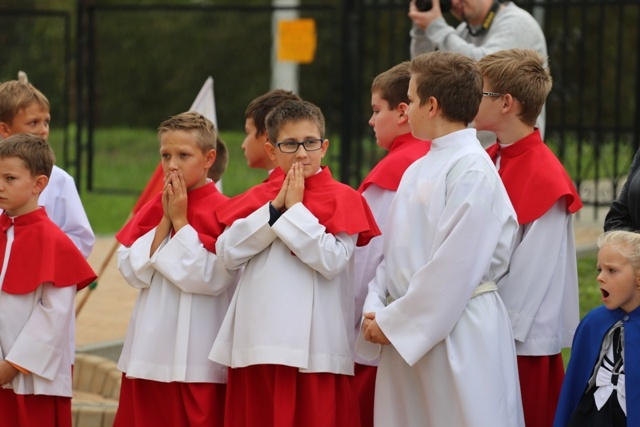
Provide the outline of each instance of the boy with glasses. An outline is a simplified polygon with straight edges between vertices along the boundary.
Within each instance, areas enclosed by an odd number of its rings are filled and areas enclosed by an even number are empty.
[[[267,427],[322,426],[350,427],[359,424],[356,400],[351,391],[350,378],[354,373],[353,349],[353,291],[351,279],[355,245],[366,245],[379,231],[366,201],[352,188],[333,179],[328,168],[320,166],[330,142],[323,138],[325,131],[324,117],[318,107],[306,101],[287,101],[275,108],[266,119],[270,144],[266,146],[269,157],[276,162],[285,175],[257,186],[227,202],[217,213],[219,221],[228,227],[217,241],[216,252],[226,268],[233,270],[245,268],[210,355],[211,360],[229,366],[226,414],[226,424],[234,427],[259,425]]]
[[[478,62],[484,78],[484,96],[474,122],[477,129],[495,131],[499,142],[488,148],[488,152],[496,165],[517,214],[518,226],[516,245],[508,273],[498,282],[499,292],[508,310],[514,333],[526,427],[548,426],[552,424],[564,374],[561,348],[570,347],[579,318],[577,265],[572,217],[582,206],[579,195],[564,167],[543,141],[539,129],[535,128],[536,119],[552,87],[552,80],[543,56],[532,50],[511,49],[488,55]]]

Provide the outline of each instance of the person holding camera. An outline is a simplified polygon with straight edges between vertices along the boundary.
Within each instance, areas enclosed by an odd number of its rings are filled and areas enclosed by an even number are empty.
[[[545,37],[540,26],[533,16],[511,1],[501,2],[497,0],[411,0],[408,16],[412,21],[410,52],[412,59],[422,53],[438,50],[456,52],[477,60],[489,54],[502,50],[517,48],[535,50],[547,58],[547,49]],[[455,29],[445,21],[443,14],[448,12],[461,22]],[[536,122],[536,126],[544,136],[545,112],[544,107]],[[484,145],[486,138],[480,138]],[[495,143],[495,139],[486,142]]]

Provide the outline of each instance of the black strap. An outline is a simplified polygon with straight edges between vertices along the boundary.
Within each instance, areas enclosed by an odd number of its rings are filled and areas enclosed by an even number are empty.
[[[472,27],[465,21],[467,25],[467,28],[471,36],[476,37],[485,33],[488,31],[492,24],[499,8],[500,8],[501,4],[499,0],[494,0],[494,1],[489,11],[485,17],[482,24],[478,29],[479,30],[474,31]]]

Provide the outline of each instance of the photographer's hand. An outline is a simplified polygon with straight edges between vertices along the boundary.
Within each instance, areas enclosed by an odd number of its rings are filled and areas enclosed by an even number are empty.
[[[416,25],[422,29],[425,29],[435,20],[443,17],[440,5],[440,0],[432,0],[432,8],[426,11],[421,11],[417,8],[416,4],[416,0],[412,0],[410,4],[408,16]]]

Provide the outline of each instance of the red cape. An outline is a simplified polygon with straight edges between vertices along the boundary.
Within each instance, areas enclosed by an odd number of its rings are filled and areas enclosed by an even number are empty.
[[[275,181],[284,179],[285,174],[284,173],[280,167],[277,167],[271,171],[268,176],[263,182]]]
[[[495,164],[499,152],[500,156],[500,167],[499,172],[508,194],[517,214],[519,224],[526,224],[534,221],[544,215],[560,197],[566,197],[568,212],[575,213],[583,206],[574,184],[561,163],[549,148],[544,143],[537,129],[531,134],[511,145],[501,148],[497,142],[486,150]]]
[[[32,212],[12,218],[4,212],[0,217],[0,266],[3,264],[7,242],[7,230],[13,223],[14,229],[14,238],[11,248],[6,272],[2,286],[2,291],[12,294],[27,294],[33,292],[43,283],[52,283],[56,287],[66,287],[76,285],[78,290],[83,288],[95,280],[97,276],[75,245],[63,231],[49,219],[44,208],[40,208]]]
[[[358,189],[360,193],[364,192],[369,185],[374,184],[386,190],[396,191],[403,175],[406,170],[413,162],[422,157],[428,152],[431,146],[431,142],[417,139],[409,133],[395,138],[389,151],[369,173]]]
[[[189,223],[196,231],[205,248],[211,252],[215,252],[215,245],[217,238],[225,228],[217,222],[214,213],[217,207],[228,200],[227,196],[222,195],[217,189],[215,183],[211,182],[203,186],[188,192],[187,218]],[[162,193],[160,193],[142,207],[139,211],[116,235],[116,239],[125,246],[130,246],[139,238],[147,233],[158,225],[163,216]]]
[[[328,167],[322,167],[322,171],[314,176],[305,179],[305,188],[302,202],[331,234],[343,232],[351,235],[359,233],[357,246],[365,246],[370,239],[380,234],[377,224],[365,199],[351,187],[334,180]],[[237,219],[244,218],[275,198],[282,187],[284,180],[284,174],[278,179],[262,183],[231,199],[215,212],[219,221],[226,226],[230,226]]]

